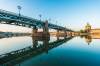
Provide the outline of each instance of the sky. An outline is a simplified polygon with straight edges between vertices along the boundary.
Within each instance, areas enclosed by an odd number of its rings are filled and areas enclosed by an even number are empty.
[[[73,30],[78,31],[82,29],[84,30],[87,23],[88,22],[91,26],[92,29],[99,28],[100,28],[100,4],[100,0],[0,0],[0,9],[2,9],[8,11],[13,12],[18,14],[19,12],[18,8],[17,7],[17,6],[21,6],[22,8],[20,12],[21,12],[21,15],[23,15],[37,19],[40,19],[39,15],[41,14],[42,16],[41,15],[41,20],[43,21],[51,19],[50,23],[56,24],[56,20],[57,21],[57,25],[60,25],[61,22],[61,26],[62,26],[66,27],[65,26],[70,29],[75,29]],[[3,24],[0,24],[0,31],[17,32],[31,32],[32,30],[32,29],[24,27],[15,26]],[[51,30],[49,31],[53,31],[55,30]]]

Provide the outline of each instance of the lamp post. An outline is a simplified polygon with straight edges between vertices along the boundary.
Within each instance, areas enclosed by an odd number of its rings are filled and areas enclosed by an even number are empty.
[[[19,9],[19,19],[21,17],[20,13],[21,7],[19,6],[16,7]]]
[[[49,23],[50,21],[52,19],[49,19]],[[50,29],[51,31],[51,28]]]
[[[41,21],[41,15],[39,15],[40,17],[40,23]]]
[[[50,21],[52,19],[49,19],[49,23]]]
[[[61,27],[61,22],[60,25]]]
[[[57,22],[56,20],[56,24],[57,26]]]

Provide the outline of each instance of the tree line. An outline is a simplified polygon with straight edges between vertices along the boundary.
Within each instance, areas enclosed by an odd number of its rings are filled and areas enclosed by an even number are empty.
[[[89,29],[82,30],[82,29],[78,32],[84,33],[88,33],[89,31]]]

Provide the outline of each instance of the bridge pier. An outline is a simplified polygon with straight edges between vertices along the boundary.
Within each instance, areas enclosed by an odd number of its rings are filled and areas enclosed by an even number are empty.
[[[41,37],[37,38],[39,37],[32,37],[33,43],[33,48],[36,49],[37,44],[38,46],[38,41],[43,41],[43,45],[45,48],[45,53],[48,54],[48,49],[50,37],[45,38]]]
[[[57,31],[57,36],[67,36],[66,30],[66,26],[64,29],[64,33],[59,33],[59,28]]]
[[[57,41],[61,40],[59,38],[59,37],[63,37],[65,41],[66,44],[66,40],[67,38],[66,37],[68,36],[61,35],[63,36],[59,35],[61,36],[57,36]]]
[[[70,30],[68,33],[67,31],[67,36],[72,37],[72,32]]]
[[[45,28],[43,28],[43,32],[38,32],[38,28],[37,30],[36,26],[33,26],[32,37],[50,37],[48,26],[48,21],[45,21]]]
[[[36,44],[37,46],[38,42],[37,40],[33,40],[33,48],[36,49]]]
[[[72,32],[72,36],[75,36],[75,32]]]
[[[59,36],[57,36],[57,40],[59,40]]]
[[[45,54],[48,54],[48,49],[49,45],[48,47],[49,43],[49,40],[45,40],[44,39],[43,44],[45,48]]]

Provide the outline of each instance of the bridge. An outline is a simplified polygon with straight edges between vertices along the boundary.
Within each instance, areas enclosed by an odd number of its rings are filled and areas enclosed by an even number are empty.
[[[68,38],[64,37],[64,39],[57,39],[57,41],[51,42],[49,43],[50,38],[42,38],[32,37],[33,41],[33,45],[25,48],[14,51],[8,53],[2,54],[0,55],[0,59],[1,63],[0,61],[0,66],[8,66],[19,65],[29,60],[33,59],[33,58],[42,54],[45,52],[47,54],[49,50],[51,50],[56,47],[66,42],[67,42],[73,38],[74,37],[70,37]],[[43,41],[43,44],[38,45],[40,46],[35,46],[37,45],[37,41]],[[59,37],[58,35],[57,37]],[[14,58],[11,58],[12,57]],[[40,60],[41,62],[41,59]]]
[[[20,18],[19,16],[20,15],[12,12],[11,12],[0,9],[0,23],[14,25],[26,27],[31,28],[33,29],[32,34],[32,36],[39,36],[46,37],[50,37],[49,30],[49,29],[53,29],[57,30],[57,35],[68,35],[66,33],[66,31],[74,32],[74,31],[65,27],[64,27],[50,23],[49,24],[47,20],[45,21],[43,21],[29,17],[23,15],[22,14]],[[39,28],[43,28],[43,32],[39,33],[38,34],[38,30]],[[62,34],[61,32],[61,34],[58,32],[63,30],[65,32]]]

